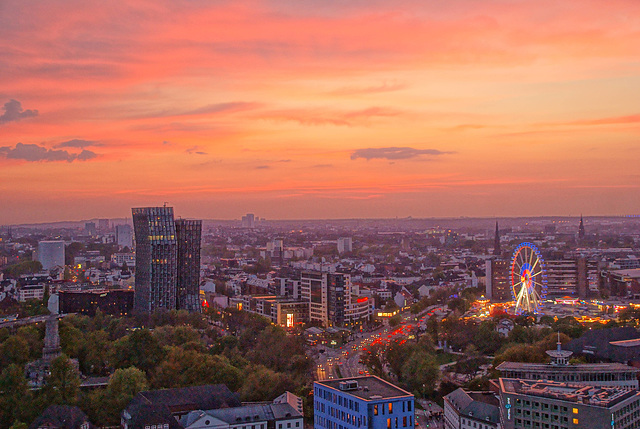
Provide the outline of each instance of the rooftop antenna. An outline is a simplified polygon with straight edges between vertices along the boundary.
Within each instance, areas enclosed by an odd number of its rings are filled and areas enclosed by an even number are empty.
[[[163,204],[163,208],[164,206],[166,209],[168,202],[164,202]]]

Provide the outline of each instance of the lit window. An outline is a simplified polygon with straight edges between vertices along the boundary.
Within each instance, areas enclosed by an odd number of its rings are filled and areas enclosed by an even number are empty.
[[[578,414],[578,409],[577,408],[573,408],[573,414]]]
[[[393,411],[393,404],[390,402],[388,405],[388,408],[390,415]]]
[[[378,404],[374,405],[374,415],[378,415],[378,405],[376,405]]]
[[[579,422],[578,418],[573,418],[573,424],[578,425],[579,423]]]
[[[391,429],[391,420],[389,417],[387,420],[387,429]]]

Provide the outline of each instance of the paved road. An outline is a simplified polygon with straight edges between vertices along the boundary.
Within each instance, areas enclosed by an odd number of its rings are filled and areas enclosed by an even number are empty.
[[[400,337],[406,336],[409,332],[408,330],[400,329],[408,324],[416,325],[422,317],[430,313],[432,314],[436,308],[443,307],[440,305],[435,305],[427,308],[418,315],[414,315],[408,312],[403,313],[403,322],[397,327],[392,329],[385,326],[378,329],[372,332],[359,333],[354,340],[347,343],[340,349],[325,348],[325,353],[320,354],[319,358],[316,359],[317,367],[317,380],[354,377],[365,374],[366,370],[365,366],[359,363],[361,353],[363,348],[371,344],[375,339],[379,338],[390,341]]]

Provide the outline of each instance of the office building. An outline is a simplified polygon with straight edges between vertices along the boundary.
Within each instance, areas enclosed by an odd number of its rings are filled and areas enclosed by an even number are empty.
[[[159,308],[170,309],[176,309],[177,296],[177,245],[173,207],[132,208],[136,242],[136,268],[134,310],[145,312],[152,312]]]
[[[136,268],[134,310],[144,312],[152,312],[158,309],[182,309],[199,312],[200,239],[201,235],[201,221],[179,220],[175,222],[172,207],[149,207],[132,209],[136,243]]]
[[[596,294],[599,288],[599,273],[597,262],[588,260],[585,258],[578,258],[574,259],[552,260],[545,261],[545,265],[547,280],[547,295],[559,297],[568,296],[576,297],[584,299]]]
[[[486,391],[467,391],[460,388],[444,397],[444,429],[500,429],[500,422],[499,398],[494,392]]]
[[[255,228],[255,218],[254,214],[250,213],[249,213],[242,217],[241,222],[241,226],[244,228],[249,228],[251,229]]]
[[[640,427],[640,393],[635,390],[629,390],[616,387],[597,387],[550,381],[535,381],[500,378],[497,384],[500,394],[500,405],[502,428],[507,429],[525,428],[542,429],[602,428],[631,429]]]
[[[136,264],[135,263],[136,255],[133,253],[114,253],[111,257],[111,262],[121,268],[125,263],[128,268],[135,268]]]
[[[96,224],[93,222],[89,222],[85,223],[85,231],[87,234],[88,235],[92,237],[95,237],[97,234]]]
[[[65,267],[65,245],[64,241],[41,241],[38,243],[37,260],[41,263],[44,270],[49,270],[57,266]]]
[[[98,223],[97,225],[98,231],[102,232],[103,233],[108,232],[110,229],[110,224],[109,219],[98,219]]]
[[[178,219],[175,222],[178,250],[177,248],[178,262],[177,285],[177,308],[192,312],[200,310],[199,286],[200,284],[200,260],[202,220],[190,220]]]
[[[354,429],[358,428],[383,429],[415,428],[414,396],[392,384],[375,376],[366,376],[349,379],[339,379],[314,382],[314,429]]]
[[[494,302],[506,302],[513,299],[511,289],[511,275],[510,277],[511,264],[508,260],[497,258],[486,260],[486,298],[487,298]]]
[[[127,224],[120,225],[116,225],[115,229],[116,233],[116,242],[118,246],[125,247],[132,249],[133,245],[133,234],[131,226]]]
[[[352,238],[350,237],[342,237],[337,239],[337,250],[339,254],[341,254],[347,252],[352,252],[353,250]]]
[[[303,324],[309,321],[309,302],[285,297],[278,297],[273,295],[261,296],[256,296],[242,295],[231,299],[232,305],[237,309],[261,315],[269,319],[272,323],[285,328],[292,328]]]
[[[300,283],[302,299],[309,302],[310,320],[320,322],[326,327],[353,327],[368,321],[372,311],[372,300],[366,297],[358,297],[353,294],[350,274],[318,272],[314,271],[302,272]]]
[[[640,369],[619,363],[568,364],[573,352],[568,350],[562,350],[559,342],[557,349],[545,352],[550,356],[551,360],[550,364],[513,362],[503,362],[495,368],[500,371],[502,377],[526,380],[548,380],[582,385],[615,387],[623,389],[631,389],[635,390],[639,389],[638,376]]]
[[[103,313],[115,316],[123,316],[129,314],[133,308],[134,298],[134,291],[125,289],[115,290],[98,289],[94,290],[62,290],[58,292],[58,298],[59,312],[62,314],[68,314],[75,313],[87,315],[93,317],[98,309]]]

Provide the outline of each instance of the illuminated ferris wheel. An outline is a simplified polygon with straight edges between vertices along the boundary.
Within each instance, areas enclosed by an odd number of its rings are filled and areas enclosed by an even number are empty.
[[[515,302],[514,310],[516,314],[537,314],[542,306],[542,303],[546,296],[547,286],[547,281],[544,261],[537,247],[531,243],[525,242],[519,245],[515,250],[513,254],[511,273],[511,289],[513,298]]]

